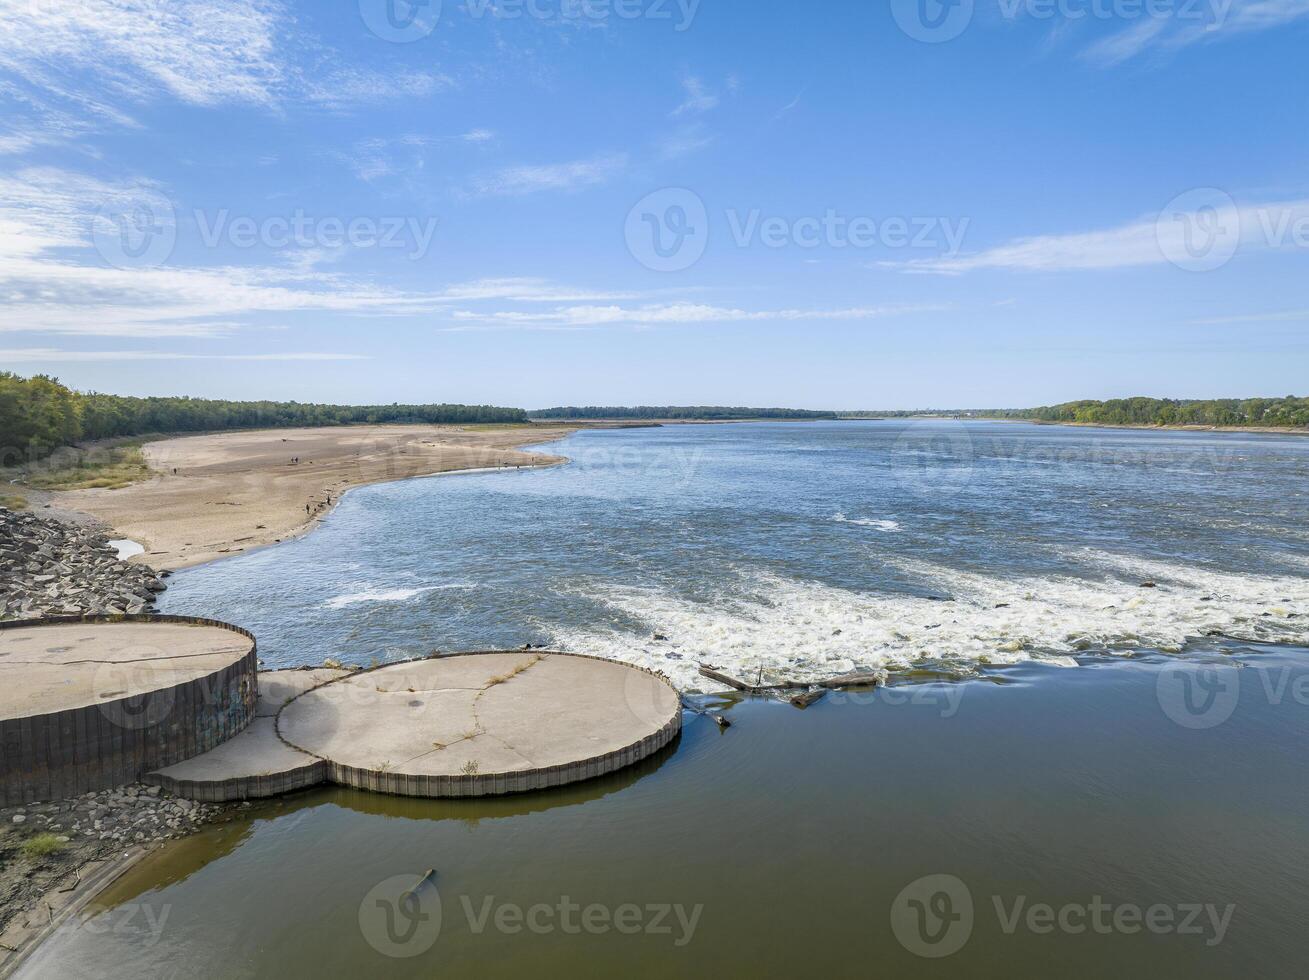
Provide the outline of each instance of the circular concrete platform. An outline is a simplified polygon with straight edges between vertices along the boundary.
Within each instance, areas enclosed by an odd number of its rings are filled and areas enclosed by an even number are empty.
[[[665,679],[641,668],[585,656],[531,651],[453,655],[399,664],[353,674],[307,692],[286,705],[277,718],[277,732],[287,744],[327,762],[329,780],[347,786],[401,795],[427,797],[481,796],[546,788],[606,774],[645,758],[668,744],[680,730],[681,711],[679,695]]]
[[[254,712],[257,662],[254,637],[246,631],[214,621],[166,616],[128,616],[20,621],[0,624],[0,799],[7,804],[67,797],[136,780],[141,773],[205,752],[244,729]]]

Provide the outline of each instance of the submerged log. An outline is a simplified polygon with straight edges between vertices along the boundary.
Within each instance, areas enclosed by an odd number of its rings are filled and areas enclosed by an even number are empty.
[[[810,687],[810,683],[787,681],[765,685],[761,683],[752,685],[732,677],[716,669],[702,663],[699,667],[700,675],[742,692],[754,694],[762,694],[780,691],[803,689]]]
[[[820,688],[815,690],[809,690],[793,696],[789,699],[789,703],[800,709],[804,709],[815,703],[823,698],[827,692],[825,689]]]

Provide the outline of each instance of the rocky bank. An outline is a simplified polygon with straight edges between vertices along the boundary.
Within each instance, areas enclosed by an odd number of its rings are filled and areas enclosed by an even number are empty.
[[[159,575],[148,566],[120,561],[106,537],[93,529],[0,508],[0,620],[95,614],[143,613],[152,611],[155,596],[167,587]]]

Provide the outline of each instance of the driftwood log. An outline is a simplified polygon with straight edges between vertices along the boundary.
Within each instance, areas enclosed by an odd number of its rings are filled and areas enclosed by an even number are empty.
[[[889,672],[882,668],[870,671],[858,671],[840,675],[817,682],[784,681],[772,684],[750,684],[732,677],[711,666],[702,663],[698,666],[700,675],[742,692],[753,694],[765,694],[796,690],[805,691],[815,688],[830,690],[858,687],[886,685],[889,680]]]
[[[889,680],[889,672],[884,668],[851,672],[816,682],[785,681],[765,685],[761,683],[750,684],[726,674],[711,665],[700,663],[699,668],[700,675],[741,692],[753,695],[770,695],[784,698],[795,707],[803,709],[817,702],[829,691],[849,688],[885,686]],[[727,727],[726,720],[715,715],[715,720],[722,727]]]

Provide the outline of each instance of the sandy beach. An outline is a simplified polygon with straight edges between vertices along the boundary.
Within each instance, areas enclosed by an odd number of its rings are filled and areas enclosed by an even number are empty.
[[[461,470],[557,464],[563,457],[519,451],[519,447],[558,439],[576,430],[575,426],[542,424],[533,426],[475,427],[392,425],[257,430],[172,438],[146,444],[143,451],[155,477],[122,489],[66,491],[50,495],[54,508],[88,514],[113,529],[114,536],[140,542],[146,550],[135,559],[162,571],[188,567],[288,539],[309,530],[351,487]]]

